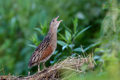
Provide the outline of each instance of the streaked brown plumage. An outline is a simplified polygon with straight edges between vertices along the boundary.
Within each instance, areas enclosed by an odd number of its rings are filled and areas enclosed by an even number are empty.
[[[45,65],[44,65],[46,61],[50,58],[52,54],[55,50],[57,45],[57,29],[59,25],[62,20],[58,21],[57,20],[59,16],[55,18],[51,21],[49,31],[47,35],[44,39],[38,46],[33,53],[30,59],[28,64],[29,68],[33,66],[38,65],[38,73],[40,71],[39,66],[40,63],[43,62],[43,65],[45,69]]]

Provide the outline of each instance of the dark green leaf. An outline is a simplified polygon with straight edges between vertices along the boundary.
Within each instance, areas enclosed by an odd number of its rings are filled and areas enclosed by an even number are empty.
[[[98,43],[92,44],[86,48],[85,47],[84,52],[87,51],[87,50],[92,48],[101,44],[101,42],[96,42]]]
[[[71,29],[70,30],[67,26],[63,25],[65,28],[66,29],[70,32],[72,32]]]
[[[75,37],[77,37],[82,33],[84,32],[92,26],[89,26],[87,27],[78,33]]]

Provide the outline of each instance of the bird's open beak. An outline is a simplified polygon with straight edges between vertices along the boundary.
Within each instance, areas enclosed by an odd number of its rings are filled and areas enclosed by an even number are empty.
[[[58,15],[55,19],[56,22],[59,17]],[[59,23],[64,20],[59,20],[61,21],[58,21]]]

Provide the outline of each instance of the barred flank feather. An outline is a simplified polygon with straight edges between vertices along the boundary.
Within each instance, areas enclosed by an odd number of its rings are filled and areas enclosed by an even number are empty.
[[[31,57],[29,62],[28,65],[29,68],[38,64],[44,60],[45,60],[47,55],[48,57],[52,52],[53,51],[51,46],[50,43],[51,39],[50,41],[51,37],[49,33],[48,35],[39,45],[35,50]]]

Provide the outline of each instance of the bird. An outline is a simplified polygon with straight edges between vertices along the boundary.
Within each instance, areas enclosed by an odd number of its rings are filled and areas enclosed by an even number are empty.
[[[57,20],[59,16],[58,16],[52,20],[50,24],[49,30],[47,35],[43,40],[37,47],[34,51],[30,58],[28,65],[28,68],[30,68],[36,65],[38,65],[38,72],[40,72],[40,63],[44,63],[43,64],[44,69],[46,69],[45,64],[46,61],[51,57],[55,50],[57,46],[57,30],[61,22],[62,21],[64,20],[57,21]]]

